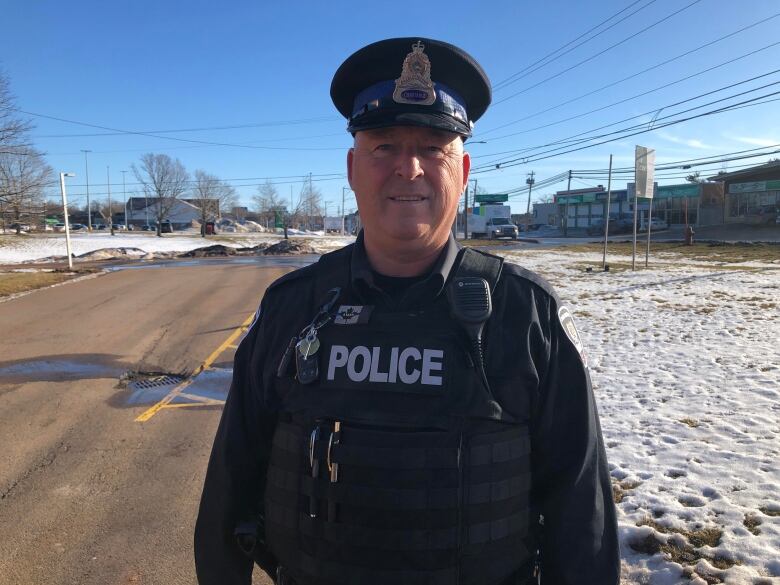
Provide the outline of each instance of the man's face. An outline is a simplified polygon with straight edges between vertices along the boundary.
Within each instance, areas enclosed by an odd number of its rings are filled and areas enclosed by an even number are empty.
[[[459,197],[465,187],[470,166],[469,154],[463,151],[463,140],[456,134],[426,128],[398,126],[394,127],[361,131],[356,134],[354,146],[348,153],[348,173],[350,185],[355,193],[367,240],[389,252],[411,249],[409,244],[423,246],[442,246],[448,238],[456,211]]]

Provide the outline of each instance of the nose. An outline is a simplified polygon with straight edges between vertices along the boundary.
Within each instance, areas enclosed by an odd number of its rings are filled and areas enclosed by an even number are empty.
[[[411,181],[423,176],[424,172],[420,162],[419,154],[415,150],[409,149],[404,149],[398,156],[396,160],[396,168],[395,172],[397,176]]]

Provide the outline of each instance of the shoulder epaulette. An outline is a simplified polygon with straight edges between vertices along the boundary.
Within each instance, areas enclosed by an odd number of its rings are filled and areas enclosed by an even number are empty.
[[[506,274],[526,280],[532,283],[540,288],[558,302],[558,296],[553,286],[548,281],[538,274],[508,261],[504,263],[504,274]]]

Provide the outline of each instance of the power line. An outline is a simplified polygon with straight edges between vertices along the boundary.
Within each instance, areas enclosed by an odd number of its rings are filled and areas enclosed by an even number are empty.
[[[644,28],[637,32],[617,42],[581,61],[522,90],[508,96],[494,103],[494,105],[498,105],[516,97],[565,74],[615,48],[631,40],[633,40],[639,35],[653,28],[702,1],[703,0],[693,0],[691,3]]]
[[[544,156],[534,155],[531,157],[522,157],[518,159],[507,161],[498,165],[490,165],[499,168],[506,168],[523,164],[527,164],[566,154],[583,150],[625,138],[642,134],[665,127],[674,125],[702,117],[713,115],[752,105],[760,105],[780,100],[780,98],[761,102],[757,102],[766,96],[760,96],[743,102],[685,118],[679,120],[671,121],[665,124],[599,142]],[[493,170],[486,166],[472,170],[472,173],[481,173]],[[775,92],[767,95],[776,95],[780,92]]]
[[[756,153],[756,151],[774,148],[780,148],[780,143],[776,144],[726,153],[719,155],[712,155],[720,158],[712,160],[712,164],[748,158],[752,158],[772,154],[775,152],[766,152]],[[688,163],[698,162],[712,159],[712,156],[703,157],[688,159],[657,165],[655,169],[662,170],[677,168],[681,168],[678,166]],[[606,173],[608,169],[594,169],[592,170],[572,170],[573,173],[580,173],[593,172]],[[618,172],[633,172],[634,167],[623,167],[619,168],[613,168],[613,173]],[[746,153],[755,153],[754,155],[748,156],[737,156],[734,158],[722,158],[737,155],[742,155]]]
[[[655,2],[657,0],[652,0],[627,16],[611,25],[603,30],[550,60],[545,63],[542,62],[576,42],[588,34],[596,30],[617,16],[644,0],[637,0],[616,13],[571,41],[548,54],[502,81],[492,86],[493,91],[499,91],[505,88],[541,68],[549,64],[586,43],[596,38],[609,30]],[[529,70],[541,62],[542,64],[530,71]]]
[[[329,116],[323,116],[314,118],[241,124],[192,128],[153,130],[147,130],[140,133],[146,134],[158,134],[208,131],[219,130],[242,129],[252,128],[267,127],[286,126],[324,122],[339,121],[341,117]],[[114,131],[112,132],[72,134],[62,134],[42,135],[36,137],[38,138],[70,138],[93,137],[114,136],[127,134],[123,131]]]
[[[598,108],[559,120],[535,127],[496,137],[490,139],[491,142],[519,135],[528,133],[553,126],[590,115],[647,95],[692,79],[747,57],[764,50],[780,45],[780,40],[766,46],[738,57],[686,76],[675,81],[664,84],[655,88]],[[656,107],[652,112],[659,110]],[[777,70],[765,75],[777,72]]]
[[[503,128],[532,118],[580,100],[599,92],[639,76],[670,63],[737,35],[778,17],[780,13],[764,18],[730,33],[715,39],[676,56],[656,64],[623,78],[576,97],[518,119],[487,130],[479,134],[479,139],[490,133]],[[752,52],[746,54],[734,60],[735,61],[746,57],[769,48],[778,44],[774,43]],[[728,60],[724,65],[730,63]]]
[[[145,132],[124,130],[90,123],[72,120],[38,113],[22,110],[15,110],[27,115],[89,127],[112,131],[120,134],[144,136],[166,140],[198,144],[264,150],[306,151],[343,150],[343,148],[337,147],[314,147],[308,148],[278,147],[238,144],[216,142],[182,138],[149,133]]]
[[[502,155],[510,154],[514,155],[526,152],[530,152],[544,148],[561,144],[566,145],[559,148],[564,148],[576,144],[580,144],[612,135],[628,132],[646,125],[645,122],[607,133],[593,136],[585,136],[585,135],[638,118],[645,116],[651,113],[678,106],[724,90],[732,88],[780,72],[779,69],[719,88],[658,108],[608,124],[561,139],[541,145],[528,147],[512,151],[505,151]],[[734,94],[662,117],[656,117],[650,125],[649,129],[653,129],[657,122],[741,96],[776,85],[779,81]],[[490,164],[502,163],[502,159],[494,159]],[[483,156],[497,156],[488,154]],[[545,152],[552,152],[557,149]],[[537,156],[532,154],[528,156]]]

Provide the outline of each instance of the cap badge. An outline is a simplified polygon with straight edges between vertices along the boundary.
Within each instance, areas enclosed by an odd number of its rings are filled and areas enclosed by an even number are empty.
[[[392,99],[397,103],[419,105],[432,105],[436,99],[436,95],[430,73],[431,65],[428,56],[424,54],[424,45],[419,40],[412,45],[412,52],[407,54],[404,60],[401,75],[395,82],[395,88]]]

